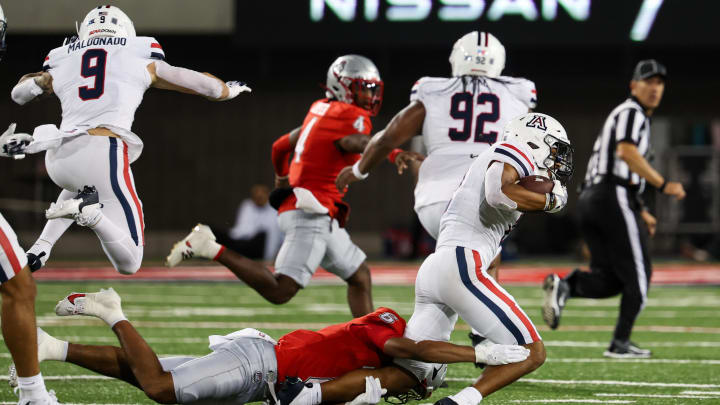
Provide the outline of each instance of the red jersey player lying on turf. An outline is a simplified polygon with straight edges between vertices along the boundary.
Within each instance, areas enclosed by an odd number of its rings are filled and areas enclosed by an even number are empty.
[[[406,322],[394,310],[383,308],[349,322],[330,326],[318,331],[297,330],[282,337],[276,342],[265,334],[253,329],[246,329],[224,336],[210,336],[211,353],[202,357],[173,357],[160,359],[123,314],[120,297],[112,288],[95,293],[73,293],[59,302],[55,310],[59,316],[80,315],[99,317],[110,326],[120,342],[120,347],[73,344],[59,340],[38,329],[38,343],[39,359],[66,361],[105,375],[125,381],[143,390],[150,399],[160,403],[189,403],[202,400],[238,404],[264,400],[274,396],[276,384],[284,383],[289,376],[305,381],[311,378],[321,381],[337,378],[355,370],[373,368],[383,380],[383,385],[389,392],[406,392],[414,388],[424,395],[426,391],[412,375],[390,366],[393,358],[407,358],[434,363],[477,362],[500,364],[522,361],[528,357],[529,351],[521,346],[488,344],[479,349],[433,341],[416,342],[403,337]],[[283,391],[279,402],[289,404],[294,397],[309,399],[310,403],[351,401],[365,390],[365,369],[328,384],[297,384],[295,392],[290,388]],[[439,375],[444,375],[445,366],[438,363]]]
[[[167,265],[173,267],[186,258],[204,258],[218,261],[274,305],[287,302],[302,288],[306,287],[319,265],[348,283],[348,300],[353,316],[358,317],[373,311],[370,271],[365,261],[366,254],[353,243],[344,227],[350,207],[341,200],[346,192],[336,189],[335,179],[342,168],[356,162],[368,143],[371,130],[370,117],[376,115],[380,108],[383,86],[378,70],[370,59],[357,55],[346,55],[337,59],[328,69],[326,85],[326,98],[313,103],[302,125],[281,137],[273,144],[272,157],[276,175],[276,188],[269,201],[279,211],[278,222],[286,236],[276,259],[274,275],[264,266],[219,245],[209,227],[199,224],[186,238],[175,244],[167,258]],[[401,168],[407,159],[417,158],[412,152],[397,152],[393,161]]]

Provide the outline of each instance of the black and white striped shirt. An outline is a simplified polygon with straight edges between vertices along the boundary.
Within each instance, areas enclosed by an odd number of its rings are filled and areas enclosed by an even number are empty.
[[[616,156],[616,147],[619,142],[628,142],[636,145],[640,154],[646,158],[649,152],[650,120],[643,108],[634,98],[629,98],[613,110],[606,120],[602,130],[594,144],[592,155],[589,161],[584,182],[584,188],[603,182],[607,182],[627,186],[641,193],[645,186],[645,180],[635,173],[630,171],[629,166],[621,159]]]

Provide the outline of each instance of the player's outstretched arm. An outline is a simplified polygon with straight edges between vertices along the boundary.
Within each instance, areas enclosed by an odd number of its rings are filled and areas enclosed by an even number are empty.
[[[321,384],[322,398],[323,403],[339,403],[351,401],[359,395],[365,392],[366,386],[365,378],[369,376],[377,378],[380,380],[382,388],[387,389],[388,393],[393,394],[405,393],[416,386],[418,383],[417,379],[411,374],[396,366],[388,366],[377,369],[360,369],[349,372],[338,378]]]
[[[352,153],[362,153],[365,151],[366,147],[370,140],[369,136],[362,134],[352,134],[344,137],[336,141],[335,140],[335,145],[341,152]]]
[[[45,96],[53,94],[52,84],[53,80],[52,76],[46,72],[37,72],[33,73],[29,73],[21,77],[17,85],[11,90],[11,97],[17,104],[22,105],[34,100],[39,99]]]
[[[242,92],[249,92],[252,90],[241,82],[234,81],[224,82],[218,78],[208,73],[201,73],[185,68],[172,66],[163,61],[155,61],[147,65],[147,69],[151,77],[151,86],[156,88],[176,91],[189,94],[200,95],[212,101],[225,101],[234,98]]]
[[[344,190],[349,184],[365,177],[365,175],[381,161],[388,156],[393,149],[399,146],[421,132],[426,112],[423,104],[417,101],[414,101],[398,113],[391,121],[386,128],[379,132],[370,139],[363,153],[361,160],[356,163],[355,167],[358,172],[357,174],[349,167],[344,168],[337,177],[336,181],[336,185],[339,190]],[[358,173],[362,177],[357,177]]]

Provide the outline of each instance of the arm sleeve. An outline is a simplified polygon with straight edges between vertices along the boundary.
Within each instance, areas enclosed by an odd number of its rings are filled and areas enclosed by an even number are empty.
[[[629,108],[619,113],[617,117],[617,122],[615,128],[615,138],[616,142],[628,142],[639,146],[640,140],[640,128],[642,127],[644,119],[643,114],[638,112],[635,108]]]
[[[504,163],[496,161],[492,163],[486,172],[484,184],[485,192],[485,198],[489,205],[497,209],[512,210],[517,210],[517,203],[516,203],[505,195],[502,190],[502,178]]]
[[[220,80],[192,70],[184,68],[172,66],[161,60],[155,61],[156,75],[160,78],[168,82],[181,87],[192,90],[201,95],[215,99],[220,99],[225,84]]]
[[[280,137],[273,143],[272,150],[272,160],[275,172],[279,176],[287,176],[289,172],[289,160],[292,149],[290,143],[290,134],[289,133]]]
[[[43,94],[43,90],[36,83],[33,77],[30,77],[18,84],[12,89],[11,93],[11,97],[18,105],[23,105],[31,101],[35,98]]]

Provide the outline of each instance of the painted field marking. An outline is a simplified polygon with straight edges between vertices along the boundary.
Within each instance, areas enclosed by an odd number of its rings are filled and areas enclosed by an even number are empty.
[[[565,363],[632,363],[655,364],[691,364],[714,365],[720,365],[720,360],[707,360],[685,359],[620,359],[598,358],[547,358],[546,362]]]
[[[636,401],[626,400],[607,400],[585,399],[540,399],[536,400],[510,400],[506,402],[513,403],[537,403],[541,404],[546,403],[589,403],[612,404],[625,404],[636,403]]]
[[[694,395],[709,395],[720,396],[720,391],[683,391],[679,394]]]
[[[680,398],[687,399],[706,399],[717,398],[710,396],[686,395],[660,394],[653,394],[631,393],[594,393],[593,395],[597,396],[606,397],[632,397],[655,398],[674,398],[678,399]]]
[[[317,330],[331,325],[334,323],[306,322],[261,322],[239,321],[233,322],[211,321],[147,321],[139,320],[132,323],[137,327],[189,329],[234,329],[251,328],[272,330],[283,329],[306,329]],[[102,321],[95,319],[90,319],[79,316],[65,317],[47,316],[43,315],[36,319],[39,327],[67,326],[96,326],[105,325]],[[691,333],[720,335],[720,327],[661,326],[641,326],[634,326],[634,331],[669,333]],[[614,330],[614,326],[600,326],[586,325],[584,326],[571,326],[563,327],[562,331],[569,332],[606,332]],[[469,325],[463,324],[456,325],[455,330],[465,331],[470,330]],[[546,326],[537,326],[537,330],[546,331],[551,330]]]
[[[685,342],[643,342],[643,346],[654,347],[720,347],[720,341],[689,341]],[[584,348],[593,347],[604,348],[608,346],[608,343],[603,341],[543,341],[545,346],[552,347],[577,347]]]
[[[677,388],[712,388],[710,389],[720,388],[720,384],[700,384],[678,383],[639,382],[610,380],[566,380],[544,379],[522,378],[517,381],[530,383],[568,385],[618,385],[627,386],[650,387]],[[477,378],[446,378],[445,381],[471,382],[476,381]]]

